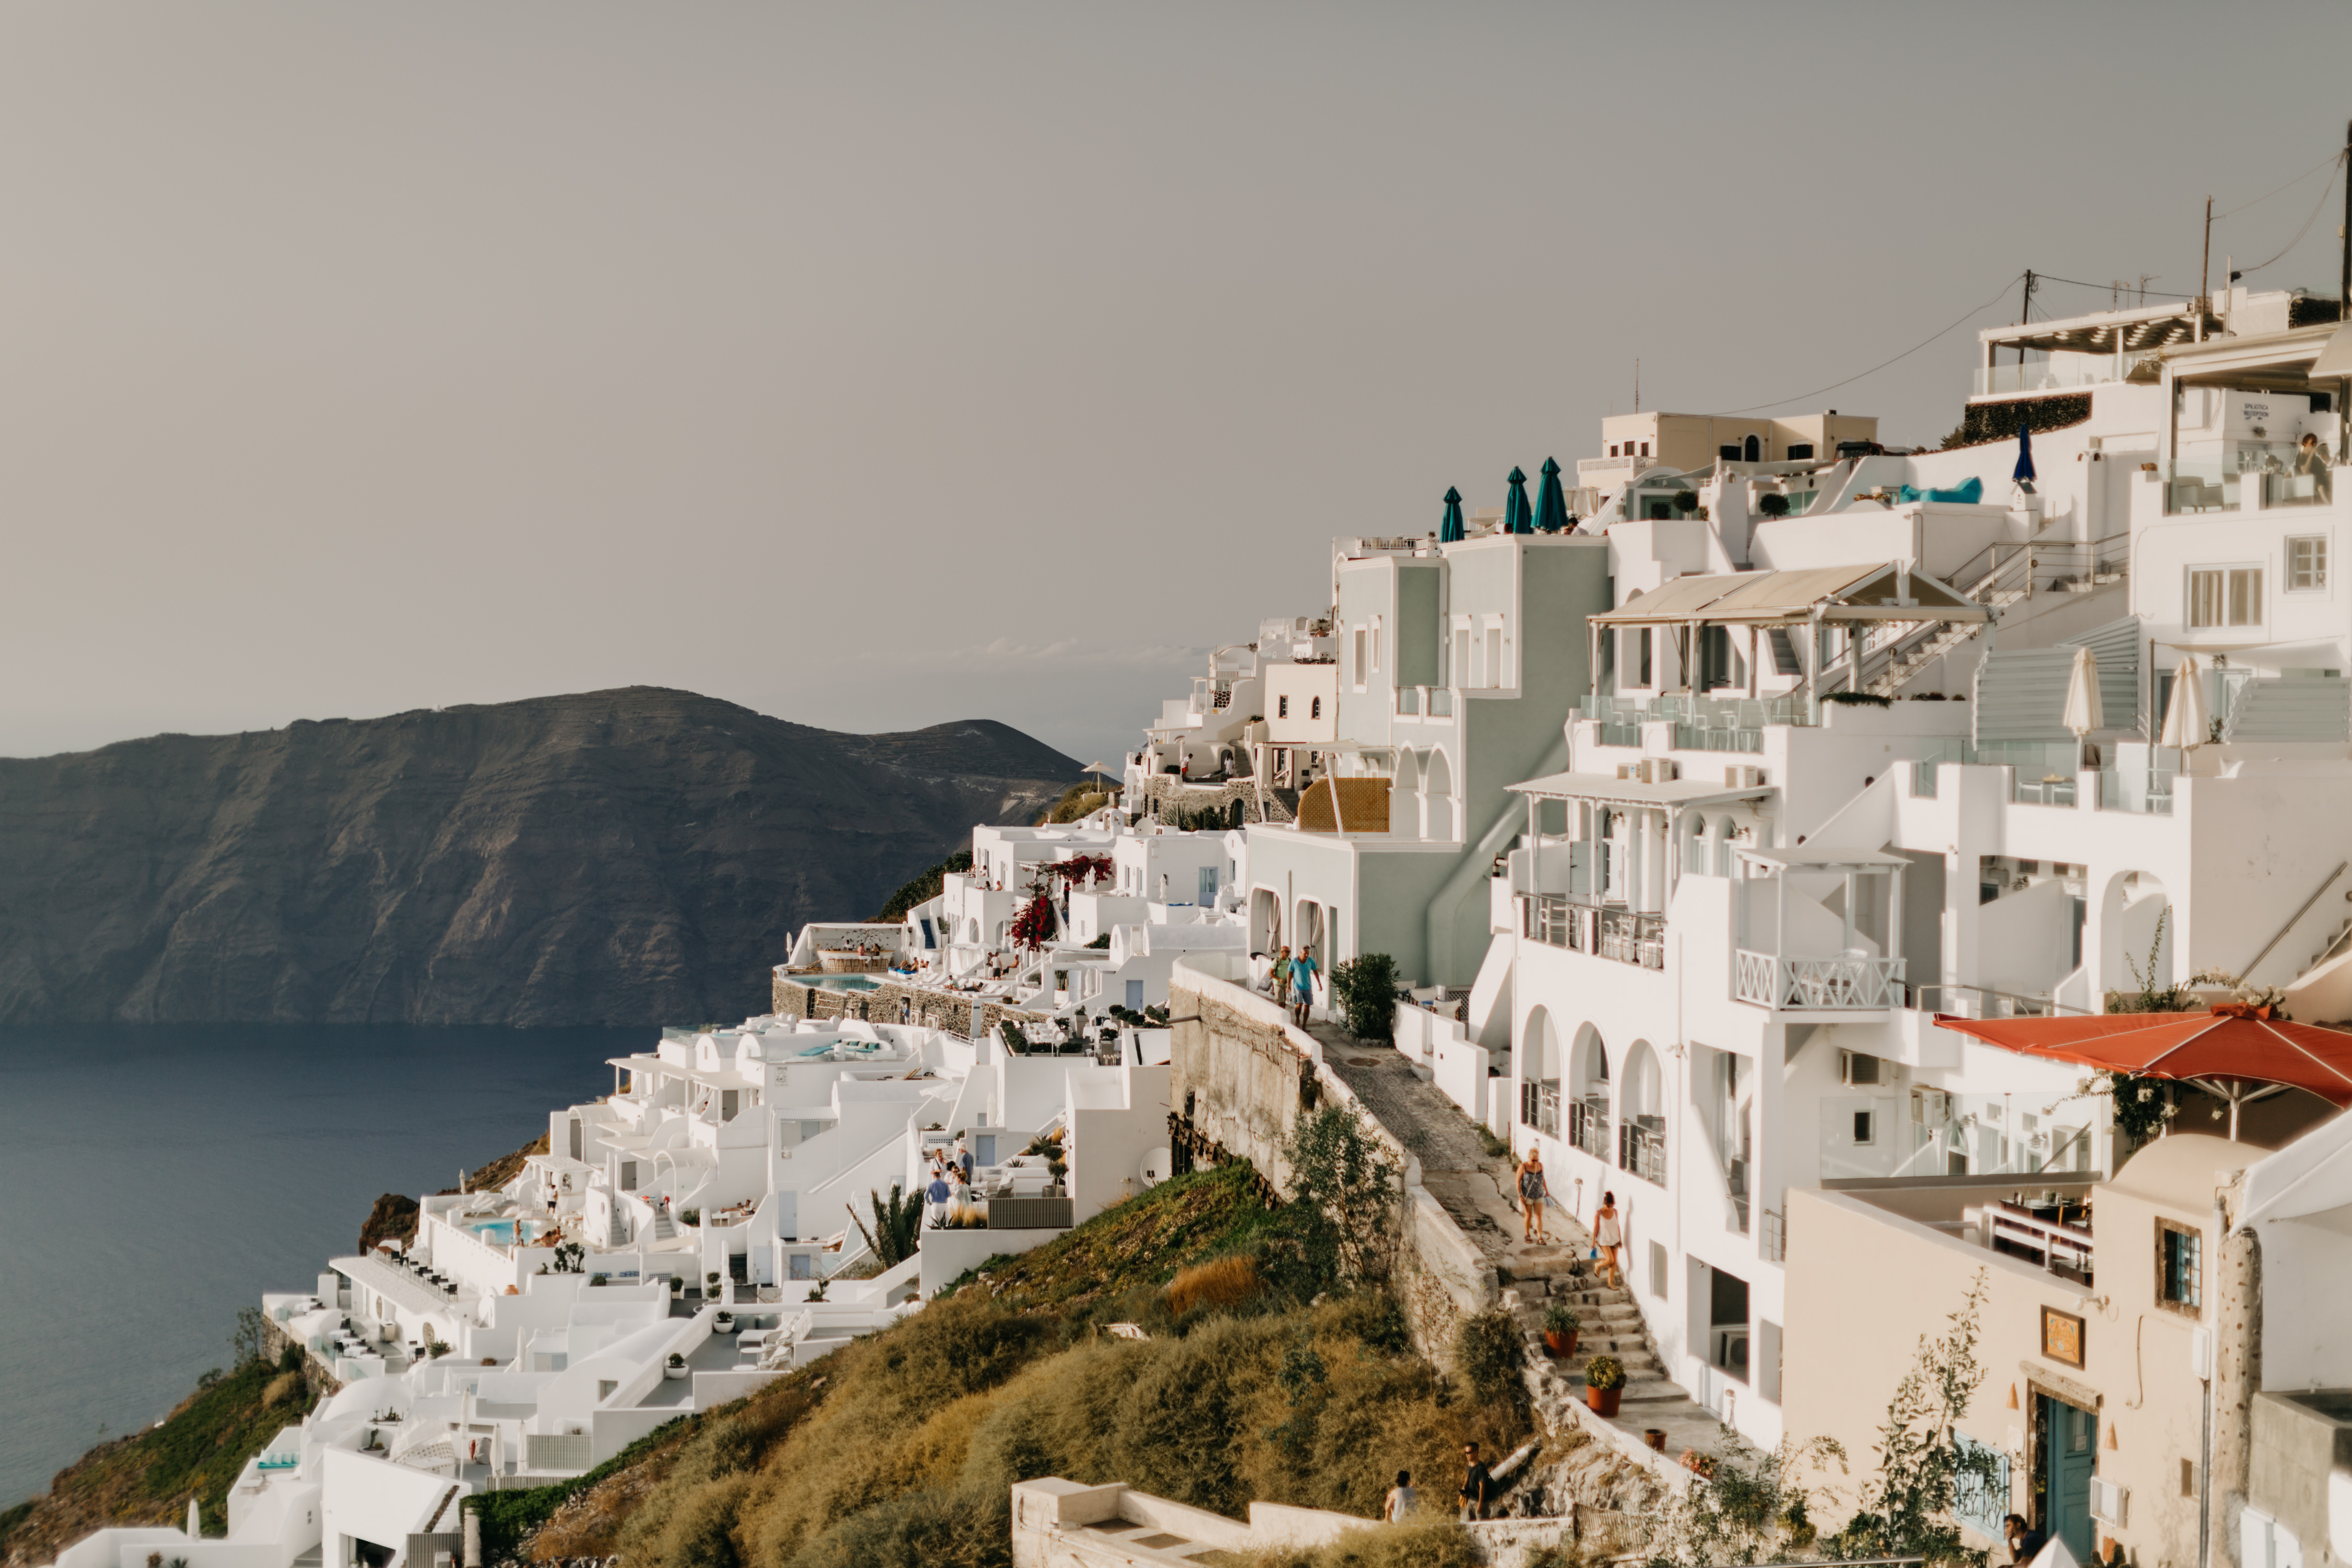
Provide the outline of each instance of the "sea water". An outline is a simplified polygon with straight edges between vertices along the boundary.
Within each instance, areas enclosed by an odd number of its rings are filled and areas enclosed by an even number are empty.
[[[611,1091],[614,1057],[652,1047],[654,1029],[246,1026],[63,1026],[0,1029],[0,1508],[47,1489],[50,1476],[95,1443],[152,1425],[211,1368],[229,1365],[235,1314],[267,1290],[311,1290],[329,1257],[349,1254],[378,1194],[433,1193],[547,1131],[549,1111]]]

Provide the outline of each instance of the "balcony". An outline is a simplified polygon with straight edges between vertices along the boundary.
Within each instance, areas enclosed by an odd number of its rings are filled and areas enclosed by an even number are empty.
[[[1666,921],[1663,915],[1636,913],[1619,906],[1598,905],[1569,895],[1546,894],[1528,898],[1528,935],[1533,940],[1651,970],[1662,970]]]
[[[2121,379],[2113,358],[2105,355],[2095,360],[2087,359],[2065,362],[2044,362],[1978,367],[1972,374],[1971,397],[1982,397],[2054,391],[2114,383]]]
[[[1545,1136],[1556,1137],[1559,1135],[1560,1090],[1557,1082],[1540,1081],[1524,1081],[1521,1085],[1520,1123]]]
[[[1450,719],[1454,711],[1454,693],[1448,687],[1402,686],[1395,689],[1394,713],[1399,718],[1426,717],[1433,719]]]
[[[1608,1132],[1608,1102],[1606,1095],[1594,1095],[1570,1101],[1570,1142],[1576,1149],[1607,1164],[1611,1159]]]
[[[1660,1187],[1666,1186],[1666,1140],[1662,1117],[1638,1117],[1620,1124],[1618,1167]]]
[[[2231,441],[2232,454],[2220,457],[2175,460],[2165,471],[2164,510],[2167,515],[2198,515],[2254,510],[2275,510],[2331,504],[2337,480],[2345,477],[2342,466],[2326,467],[2318,472],[2295,473],[2299,449],[2289,442]]]
[[[2094,1239],[2087,1205],[2077,1201],[2030,1205],[2001,1199],[1973,1212],[1980,1239],[1989,1249],[2029,1261],[2063,1279],[2086,1287],[2094,1283]]]
[[[1740,949],[1737,952],[1735,999],[1777,1010],[1827,1011],[1866,1011],[1895,1008],[1903,1003],[1905,961],[1853,953],[1832,958],[1794,957]]]

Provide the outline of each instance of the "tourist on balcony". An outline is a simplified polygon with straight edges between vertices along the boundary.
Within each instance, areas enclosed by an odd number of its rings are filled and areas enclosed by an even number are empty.
[[[1593,1242],[1612,1289],[1623,1288],[1619,1255],[1623,1244],[1623,1235],[1612,1192],[1604,1192],[1592,1226]]]
[[[2291,471],[2295,477],[2309,476],[2314,479],[2315,500],[2324,504],[2332,500],[2327,451],[2318,441],[2315,434],[2303,435]]]
[[[942,1228],[945,1225],[950,1201],[954,1194],[942,1171],[935,1170],[933,1179],[926,1191],[929,1224],[932,1228]]]
[[[1526,1160],[1518,1169],[1517,1186],[1523,1214],[1524,1241],[1532,1244],[1546,1243],[1544,1206],[1548,1194],[1548,1186],[1539,1153],[1531,1148]]]

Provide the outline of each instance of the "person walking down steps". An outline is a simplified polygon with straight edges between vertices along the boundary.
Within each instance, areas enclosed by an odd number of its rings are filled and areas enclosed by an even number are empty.
[[[1622,1276],[1620,1262],[1620,1251],[1623,1245],[1623,1235],[1612,1192],[1604,1192],[1591,1228],[1593,1245],[1601,1255],[1601,1262],[1608,1276],[1612,1289],[1622,1289]]]
[[[1517,1185],[1524,1225],[1524,1240],[1531,1245],[1547,1242],[1544,1206],[1548,1194],[1548,1186],[1539,1153],[1531,1150],[1518,1172]]]

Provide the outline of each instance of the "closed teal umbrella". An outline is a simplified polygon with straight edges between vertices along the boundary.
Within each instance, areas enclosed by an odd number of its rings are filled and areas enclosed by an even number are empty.
[[[1546,533],[1557,533],[1564,531],[1569,525],[1569,515],[1560,477],[1561,469],[1556,459],[1548,457],[1542,467],[1542,479],[1534,521],[1535,531]]]
[[[1509,489],[1507,503],[1504,531],[1516,534],[1532,534],[1532,511],[1526,491],[1526,477],[1521,469],[1515,465],[1507,477]]]
[[[1438,537],[1440,543],[1460,542],[1465,538],[1465,528],[1461,506],[1461,498],[1456,489],[1450,487],[1444,496],[1444,510]]]

